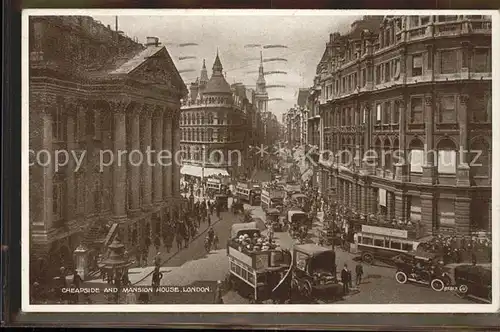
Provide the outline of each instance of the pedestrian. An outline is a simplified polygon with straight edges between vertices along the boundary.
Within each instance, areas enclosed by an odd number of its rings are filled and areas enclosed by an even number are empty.
[[[213,241],[213,245],[215,250],[218,250],[219,239],[217,234],[215,234],[214,237]]]
[[[211,217],[209,216],[207,217],[208,227],[212,226],[211,225]]]
[[[160,284],[161,278],[162,280],[163,275],[160,271],[160,267],[158,266],[156,266],[152,276],[152,285],[155,295],[158,291],[158,288]]]
[[[341,280],[343,285],[343,289],[344,295],[347,295],[349,291],[349,273],[348,269],[347,264],[344,264],[344,267],[341,273]]]
[[[73,278],[72,283],[74,284],[75,288],[80,288],[82,281],[82,279],[76,270],[74,270]]]
[[[215,293],[214,304],[224,304],[224,302],[222,296],[222,282],[223,281],[219,280],[217,282],[217,287]]]
[[[159,235],[156,235],[154,240],[154,244],[157,252],[160,250],[161,242]]]
[[[158,251],[154,259],[154,263],[155,267],[159,267],[161,264],[161,253],[159,252]]]
[[[364,271],[363,272],[363,267],[361,263],[358,263],[356,266],[356,271],[355,269],[356,275],[356,285],[360,285],[361,283],[362,278]]]

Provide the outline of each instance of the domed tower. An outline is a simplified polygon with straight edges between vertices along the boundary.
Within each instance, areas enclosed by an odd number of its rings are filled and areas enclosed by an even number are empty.
[[[218,51],[213,66],[212,71],[212,75],[205,88],[204,96],[208,98],[213,97],[220,102],[221,98],[226,102],[230,102],[229,101],[228,97],[232,97],[232,91],[223,74],[223,67],[220,60]]]
[[[261,112],[267,112],[268,96],[268,94],[266,90],[266,82],[264,76],[263,62],[262,55],[262,51],[260,54],[260,58],[259,75],[256,84],[256,94],[255,96],[257,109]]]

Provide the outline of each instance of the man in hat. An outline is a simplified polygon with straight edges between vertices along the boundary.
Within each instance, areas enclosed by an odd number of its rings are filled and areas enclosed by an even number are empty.
[[[343,289],[344,295],[348,294],[349,290],[349,271],[347,265],[348,264],[344,264],[344,267],[341,273],[341,280],[343,284]]]

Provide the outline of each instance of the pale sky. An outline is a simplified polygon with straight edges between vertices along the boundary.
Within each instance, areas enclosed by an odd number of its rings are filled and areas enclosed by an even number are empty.
[[[295,10],[280,16],[260,16],[256,15],[240,16],[214,16],[209,13],[195,16],[174,15],[158,16],[131,16],[119,15],[118,20],[118,28],[131,38],[137,37],[140,43],[145,43],[147,36],[159,37],[161,43],[166,46],[187,86],[199,76],[203,59],[206,59],[209,78],[218,47],[220,57],[228,83],[242,82],[249,87],[254,87],[258,74],[260,51],[262,51],[264,60],[264,71],[279,71],[287,73],[266,75],[267,85],[285,85],[285,87],[268,88],[269,99],[282,97],[283,101],[269,101],[269,109],[281,119],[281,114],[296,104],[298,88],[306,88],[312,85],[317,65],[323,53],[330,33],[347,31],[357,16],[304,16]],[[115,29],[115,16],[92,16],[97,20]],[[288,61],[265,62],[270,58],[283,58]],[[266,45],[281,45],[286,47],[265,48]],[[197,45],[180,45],[192,42]],[[252,44],[262,46],[248,46]]]

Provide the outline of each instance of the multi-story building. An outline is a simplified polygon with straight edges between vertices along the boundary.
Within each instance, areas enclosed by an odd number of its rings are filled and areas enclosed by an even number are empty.
[[[322,154],[322,189],[332,189],[334,199],[364,215],[379,214],[387,220],[419,221],[428,234],[445,232],[465,234],[478,230],[491,231],[491,152],[492,147],[491,102],[492,89],[491,82],[491,16],[402,16],[368,17],[353,23],[349,34],[331,34],[318,69],[321,88],[320,107],[322,130],[321,149],[330,151],[337,156],[332,160],[327,153]]]
[[[309,89],[301,88],[298,93],[297,103],[294,107],[289,109],[285,116],[284,121],[287,128],[287,135],[286,139],[290,147],[298,146],[302,146],[307,143],[308,125],[308,101]]]
[[[245,139],[247,126],[245,108],[246,96],[236,88],[232,89],[223,75],[223,66],[217,53],[213,66],[211,78],[209,80],[204,61],[200,79],[191,84],[189,97],[184,100],[181,108],[182,112],[181,121],[181,146],[183,153],[181,173],[202,180],[207,177],[220,175],[225,176],[237,176],[242,170],[246,152]]]
[[[31,16],[29,23],[29,142],[30,148],[29,207],[31,272],[39,277],[48,276],[63,266],[71,269],[73,265],[73,250],[81,244],[92,250],[102,250],[103,238],[110,242],[117,233],[130,252],[144,244],[144,239],[162,231],[164,222],[178,212],[181,203],[179,191],[180,166],[172,161],[164,167],[153,158],[154,163],[140,163],[138,154],[147,154],[147,150],[168,150],[175,155],[179,151],[180,141],[179,119],[180,100],[187,90],[166,48],[160,45],[158,38],[149,37],[145,46],[86,16]],[[45,152],[53,159],[57,151],[68,151],[69,157],[67,165],[58,167],[55,162],[35,162],[36,157]],[[122,154],[121,159],[117,153],[138,150],[136,157]],[[81,165],[71,156],[79,156]]]

